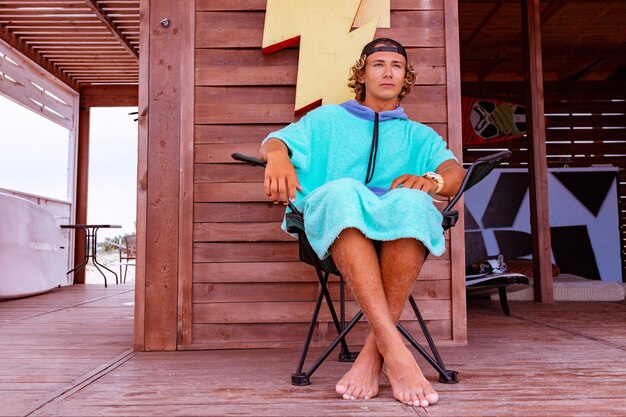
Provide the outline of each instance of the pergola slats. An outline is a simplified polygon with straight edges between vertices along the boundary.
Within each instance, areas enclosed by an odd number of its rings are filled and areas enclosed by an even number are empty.
[[[0,37],[14,47],[76,90],[81,86],[92,84],[138,84],[139,30],[139,1],[89,0],[48,1],[3,0],[0,3]]]
[[[74,112],[74,106],[77,94],[70,92],[68,88],[45,71],[40,69],[29,60],[23,57],[17,49],[0,42],[0,92],[26,107],[62,126],[71,129],[75,121]]]

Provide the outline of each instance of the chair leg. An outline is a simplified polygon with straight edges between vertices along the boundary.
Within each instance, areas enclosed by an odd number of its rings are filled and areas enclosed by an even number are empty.
[[[344,341],[346,336],[363,316],[363,312],[359,311],[351,321],[331,343],[315,362],[314,362],[306,373],[300,372],[301,373],[292,374],[292,385],[296,385],[301,386],[306,385],[310,385],[310,378],[312,375],[336,347],[340,342]]]
[[[309,256],[309,258],[315,260],[313,265],[316,271],[320,285],[320,294],[323,294],[326,299],[330,313],[337,331],[339,334],[343,329],[345,324],[344,305],[341,303],[341,308],[342,322],[340,323],[335,310],[334,305],[327,286],[329,276],[329,272],[323,272],[324,270],[319,259],[314,252],[305,234],[301,233],[298,238],[301,239],[306,243],[305,246]],[[342,351],[350,352],[345,340],[342,340]]]
[[[320,282],[321,288],[320,293],[322,293],[326,299],[329,310],[335,326],[336,330],[338,334],[345,328],[345,305],[342,303],[340,306],[340,312],[343,322],[337,316],[335,308],[327,286],[329,273],[325,273],[323,282],[320,278]],[[345,340],[341,340],[341,347],[340,360],[342,353],[349,357],[351,354]]]
[[[320,285],[320,290],[307,336],[296,371],[292,376],[292,385],[296,385],[301,386],[310,384],[310,377],[338,344],[341,343],[340,361],[353,361],[358,353],[352,353],[349,349],[345,337],[362,316],[362,312],[358,313],[346,327],[345,322],[345,298],[343,292],[343,288],[341,288],[341,321],[337,316],[331,296],[327,285],[329,276],[329,272],[323,272],[322,266],[312,252],[310,245],[307,245],[307,250],[310,252],[311,258],[316,260],[314,264]],[[338,335],[335,339],[313,364],[306,373],[302,372],[317,320],[321,306],[321,302],[325,298]],[[306,236],[300,237],[306,239]],[[340,281],[340,285],[344,284]]]
[[[302,371],[310,345],[319,314],[320,309],[323,298],[322,292],[320,292],[316,303],[305,342],[301,354],[300,359],[297,366],[296,372],[292,376],[292,385],[309,385],[310,383],[309,379],[310,375],[308,373],[304,374]]]
[[[358,321],[360,316],[346,327],[339,321],[327,286],[329,276],[329,272],[323,273],[321,268],[316,265],[316,270],[320,284],[320,289],[309,328],[306,340],[302,349],[300,359],[298,363],[296,371],[292,376],[292,384],[301,386],[310,384],[310,377],[337,345],[341,343],[341,350],[349,358],[354,355],[349,349],[345,340],[345,336]],[[321,307],[322,302],[325,297],[334,324],[339,335],[330,346],[314,363],[306,373],[302,372],[306,359]],[[344,314],[344,308],[342,304],[342,318]]]
[[[411,344],[433,367],[440,374],[439,382],[446,383],[458,383],[458,372],[456,371],[446,369],[445,365],[439,353],[430,333],[415,301],[411,293],[409,297],[409,301],[432,353],[432,356],[420,345],[399,322],[397,326],[399,330],[403,335]]]
[[[417,319],[431,349],[432,356],[425,350],[399,322],[397,325],[398,329],[401,333],[411,344],[429,363],[440,375],[438,382],[452,384],[459,382],[457,371],[446,369],[445,365],[439,353],[414,299],[411,294],[409,299]],[[343,329],[320,356],[311,366],[307,372],[302,372],[303,365],[310,342],[321,304],[320,302],[322,295],[320,294],[312,322],[309,331],[309,336],[306,341],[298,368],[296,373],[292,374],[292,385],[302,386],[306,385],[310,385],[310,377],[324,361],[340,342],[344,342],[347,335],[363,316],[362,309],[357,313],[348,325],[343,328]]]
[[[510,311],[508,303],[508,299],[506,289],[506,287],[500,287],[498,288],[500,304],[503,311],[506,316],[510,316]]]
[[[329,272],[324,272],[323,268],[319,260],[313,252],[311,247],[307,240],[306,235],[302,234],[300,238],[306,240],[306,249],[309,253],[310,259],[314,259],[314,265],[320,286],[319,298],[323,296],[326,300],[334,325],[338,334],[345,328],[345,298],[344,293],[343,278],[340,276],[340,281],[341,303],[340,307],[341,321],[338,317],[335,309],[334,304],[327,286],[329,277]],[[339,361],[354,361],[358,353],[351,353],[346,342],[343,338],[341,341],[341,351],[339,355]],[[313,327],[317,319],[316,320],[316,316],[312,322]],[[304,362],[306,354],[301,361]],[[317,314],[319,314],[319,310],[317,307]],[[308,345],[304,347],[308,350]],[[297,373],[301,372],[300,368]]]
[[[343,277],[339,277],[340,279],[339,284],[340,282],[340,329],[345,329],[346,326],[345,321],[345,283]],[[341,362],[354,362],[358,356],[359,352],[351,352],[348,348],[347,344],[345,341],[341,344],[341,348],[338,360]],[[338,334],[340,331],[338,328]]]

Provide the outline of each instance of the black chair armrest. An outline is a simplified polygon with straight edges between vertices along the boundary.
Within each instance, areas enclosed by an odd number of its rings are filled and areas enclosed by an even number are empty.
[[[252,166],[260,166],[264,167],[266,166],[266,162],[256,158],[238,153],[232,153],[231,156],[234,159],[239,161],[244,162]]]
[[[304,233],[305,229],[303,216],[295,213],[286,213],[286,223],[287,229],[289,233],[299,234],[300,233]]]
[[[503,151],[477,159],[467,170],[459,190],[442,212],[448,212],[458,201],[464,192],[468,190],[488,175],[492,170],[508,160],[512,153],[509,151]]]
[[[443,219],[442,222],[442,226],[444,231],[449,229],[455,226],[458,220],[459,214],[460,213],[456,210],[450,210],[442,212]]]

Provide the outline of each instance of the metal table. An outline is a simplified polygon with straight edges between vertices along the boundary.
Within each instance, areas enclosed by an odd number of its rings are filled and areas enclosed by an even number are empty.
[[[115,275],[116,280],[116,284],[118,284],[118,277],[116,273],[110,269],[98,262],[97,257],[97,233],[99,229],[110,228],[121,228],[121,225],[99,224],[95,225],[85,224],[74,224],[72,225],[61,225],[60,227],[64,229],[83,230],[84,234],[85,255],[82,263],[71,270],[67,272],[67,274],[74,273],[73,278],[77,272],[78,272],[86,266],[90,258],[97,270],[103,275],[105,283],[105,287],[107,287],[107,281],[106,276],[100,268],[101,267]]]

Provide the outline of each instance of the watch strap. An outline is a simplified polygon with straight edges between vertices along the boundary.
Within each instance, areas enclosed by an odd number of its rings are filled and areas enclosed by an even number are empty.
[[[440,174],[433,172],[427,172],[421,176],[425,178],[433,180],[437,183],[437,187],[434,193],[434,194],[438,194],[443,188],[444,184],[444,180],[442,176]]]

